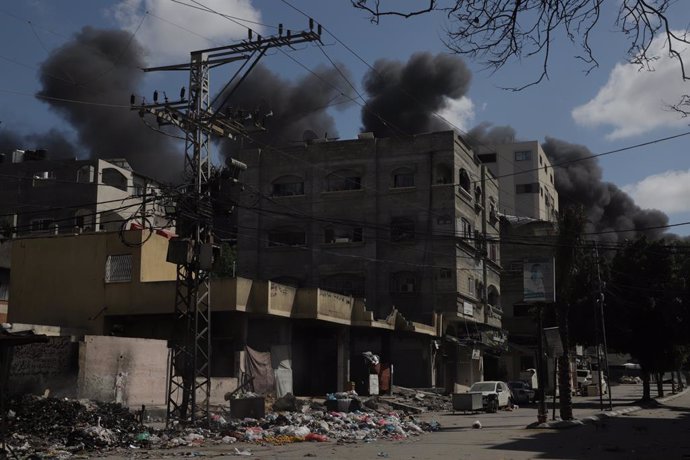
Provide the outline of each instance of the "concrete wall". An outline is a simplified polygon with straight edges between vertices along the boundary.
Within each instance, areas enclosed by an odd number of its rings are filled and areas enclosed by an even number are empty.
[[[13,357],[8,385],[11,394],[26,393],[41,395],[48,391],[50,396],[59,397],[77,397],[77,380],[79,344],[70,337],[50,337],[47,343],[35,343],[14,348]]]
[[[143,405],[164,405],[166,401],[166,388],[168,353],[166,342],[161,340],[127,338],[103,336],[85,336],[79,350],[79,366],[78,391],[79,397],[109,402],[120,402],[131,407]]]
[[[9,321],[14,322],[51,325],[82,329],[88,333],[99,334],[103,332],[103,315],[117,310],[134,311],[143,304],[154,303],[161,309],[170,310],[174,300],[174,289],[160,285],[160,289],[148,288],[147,283],[137,283],[136,280],[174,280],[176,267],[166,262],[163,256],[163,248],[167,246],[167,238],[153,234],[143,246],[130,247],[124,244],[117,232],[19,239],[13,242],[10,296],[13,306],[9,314]],[[105,265],[109,255],[132,254],[132,282],[105,283]],[[126,236],[127,241],[142,241],[145,236],[142,231],[127,231]]]

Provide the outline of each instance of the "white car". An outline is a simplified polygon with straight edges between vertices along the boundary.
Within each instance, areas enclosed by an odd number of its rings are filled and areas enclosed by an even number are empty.
[[[469,389],[469,393],[481,393],[484,409],[488,412],[496,412],[499,408],[509,406],[510,404],[511,391],[506,383],[501,381],[483,381],[474,383]]]

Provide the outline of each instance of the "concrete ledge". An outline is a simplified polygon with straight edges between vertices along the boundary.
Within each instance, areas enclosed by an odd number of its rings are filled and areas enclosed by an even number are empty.
[[[607,411],[596,413],[592,415],[578,419],[568,420],[558,420],[541,424],[535,423],[531,424],[526,428],[535,429],[563,429],[572,428],[589,424],[596,424],[606,419],[616,417],[644,409],[647,407],[637,405],[616,408],[614,411]],[[661,404],[679,397],[687,393],[688,387],[681,392],[657,399],[653,398],[651,402],[655,402]]]

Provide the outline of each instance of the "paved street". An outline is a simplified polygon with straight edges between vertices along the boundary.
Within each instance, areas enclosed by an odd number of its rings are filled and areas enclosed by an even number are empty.
[[[545,429],[535,430],[524,428],[536,420],[536,406],[522,407],[514,412],[502,411],[495,414],[472,414],[428,413],[420,417],[426,420],[438,420],[443,426],[442,431],[400,441],[380,441],[369,443],[341,444],[329,443],[301,443],[282,446],[262,446],[242,443],[229,446],[212,446],[195,449],[187,448],[174,451],[176,455],[200,455],[219,458],[230,457],[229,453],[236,447],[251,450],[252,458],[273,459],[314,457],[319,458],[364,459],[390,458],[395,459],[592,459],[675,459],[690,458],[690,392],[655,407],[608,419],[604,422],[562,430]],[[632,405],[641,395],[641,385],[622,385],[613,388],[614,409]],[[578,418],[599,412],[599,397],[575,397],[575,413]],[[173,451],[151,451],[144,455],[148,458],[170,457]],[[479,430],[471,429],[471,423],[476,420],[481,421],[483,428]]]

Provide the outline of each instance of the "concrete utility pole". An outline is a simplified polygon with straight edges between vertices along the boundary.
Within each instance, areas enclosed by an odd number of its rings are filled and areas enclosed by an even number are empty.
[[[612,410],[612,400],[610,380],[607,343],[604,311],[605,295],[603,290],[604,286],[601,276],[598,247],[595,242],[594,250],[597,269],[597,274],[599,294],[597,301],[599,308],[600,329],[596,328],[601,331],[601,342],[603,346],[603,359],[606,371],[606,378],[609,406],[609,410]],[[599,368],[599,380],[598,384],[600,392],[600,399],[601,401],[602,386],[601,381],[603,378],[602,362],[600,358],[598,366]],[[599,349],[599,343],[597,343],[597,349]],[[600,402],[603,410],[603,402]]]
[[[166,95],[164,103],[158,103],[158,93],[154,92],[153,103],[136,105],[134,95],[131,101],[133,110],[137,110],[142,118],[146,115],[154,115],[159,125],[174,125],[185,133],[184,177],[186,189],[178,204],[178,234],[182,237],[171,243],[168,260],[177,264],[175,311],[176,333],[182,333],[185,338],[172,337],[170,345],[172,350],[169,366],[166,424],[176,421],[182,423],[209,422],[211,347],[211,291],[209,275],[213,259],[213,210],[210,191],[211,171],[210,140],[212,136],[236,139],[246,138],[250,129],[261,130],[260,124],[255,119],[252,127],[247,127],[248,118],[242,113],[231,115],[222,112],[230,97],[269,48],[287,46],[320,40],[321,25],[314,32],[314,21],[310,19],[310,30],[292,34],[290,30],[284,35],[281,23],[278,35],[264,38],[259,35],[253,40],[253,32],[249,30],[248,39],[237,44],[193,51],[189,63],[143,69],[147,71],[189,71],[189,99],[185,100],[183,87],[178,101],[169,102]],[[211,69],[236,61],[244,61],[242,66],[212,102],[210,96],[209,74]],[[229,162],[235,181],[240,171],[247,167],[232,158]],[[235,80],[249,62],[248,67],[240,78]]]

